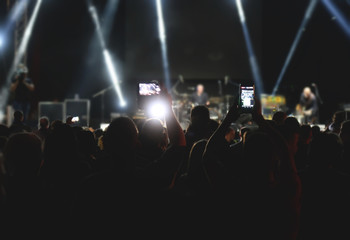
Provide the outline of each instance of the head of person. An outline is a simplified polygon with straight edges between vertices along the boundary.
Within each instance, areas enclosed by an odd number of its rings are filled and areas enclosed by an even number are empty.
[[[113,156],[120,156],[121,154],[133,152],[136,148],[138,144],[138,130],[136,125],[132,119],[126,116],[122,116],[114,119],[111,122],[108,126],[103,136],[103,142],[104,150],[109,154]]]
[[[34,134],[25,132],[21,132],[11,135],[8,139],[6,145],[5,143],[4,153],[6,170],[9,175],[18,176],[36,176],[40,168],[42,161],[42,155],[41,140]]]
[[[340,132],[341,125],[344,120],[346,120],[346,111],[337,111],[333,114],[332,119],[332,121],[328,128],[331,132],[338,133]]]
[[[19,110],[15,110],[13,117],[14,115],[14,121],[17,122],[22,122],[24,120],[24,116],[23,112]]]
[[[150,118],[145,121],[142,126],[139,133],[139,139],[142,146],[147,147],[151,146],[152,147],[159,148],[163,148],[166,144],[164,143],[166,134],[165,129],[162,123],[159,119],[154,118]]]
[[[310,98],[312,94],[311,88],[309,87],[304,87],[303,92],[304,97],[306,98]]]
[[[18,66],[17,73],[17,78],[21,81],[23,81],[27,76],[28,72],[28,68],[23,64],[19,64]]]
[[[50,128],[49,127],[49,119],[46,117],[44,116],[40,118],[39,121],[39,128],[44,129]]]
[[[202,84],[198,84],[196,88],[197,92],[199,95],[203,93],[204,91],[204,85]]]
[[[190,116],[191,125],[194,127],[207,127],[208,124],[210,120],[210,114],[209,110],[206,106],[202,105],[199,105],[192,108]]]
[[[284,120],[288,117],[287,116],[286,112],[279,110],[281,111],[276,111],[273,115],[272,120],[276,122],[276,124],[280,125],[283,124]]]

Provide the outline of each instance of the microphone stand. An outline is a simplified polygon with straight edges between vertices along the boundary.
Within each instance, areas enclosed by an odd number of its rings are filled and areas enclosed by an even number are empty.
[[[94,94],[92,97],[95,98],[101,95],[101,123],[104,123],[104,96],[105,92],[106,92],[114,87],[112,86],[114,85],[112,85],[108,87],[104,89],[103,89],[100,91]]]

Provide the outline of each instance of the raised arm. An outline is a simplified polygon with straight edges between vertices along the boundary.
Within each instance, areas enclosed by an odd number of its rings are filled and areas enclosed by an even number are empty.
[[[235,122],[238,118],[240,114],[240,111],[237,104],[235,102],[230,108],[227,114],[219,126],[216,130],[208,140],[204,153],[205,154],[213,150],[222,148],[221,147],[223,142],[225,142],[225,136],[226,130],[230,127],[231,123]]]
[[[171,96],[165,87],[162,87],[162,96],[165,101],[166,109],[165,118],[168,134],[170,145],[175,146],[186,146],[186,141],[184,132],[181,126],[176,117],[172,107],[172,98]]]

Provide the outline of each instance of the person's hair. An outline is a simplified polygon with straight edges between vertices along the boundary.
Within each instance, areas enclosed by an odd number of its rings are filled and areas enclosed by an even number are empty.
[[[53,121],[52,122],[50,128],[52,129],[56,129],[55,128],[60,126],[64,124],[62,120],[57,119]]]
[[[7,141],[4,150],[5,164],[9,175],[16,174],[16,173],[23,174],[37,174],[39,170],[42,160],[42,144],[40,139],[35,134],[31,133],[23,132],[19,132],[21,133],[16,133],[10,136]]]
[[[346,120],[342,122],[341,127],[341,133],[350,134],[350,120]]]
[[[137,144],[138,134],[138,130],[136,125],[132,119],[126,116],[123,116],[116,118],[110,123],[105,132],[102,139],[103,143],[104,150],[112,154],[115,154],[119,152],[131,151],[134,150]]]
[[[46,128],[48,127],[50,122],[49,121],[48,117],[44,116],[40,118],[39,123],[39,127],[42,128]]]
[[[210,118],[210,114],[209,110],[206,106],[202,105],[197,105],[191,109],[191,113],[190,115],[191,119],[191,123],[193,124],[202,123],[204,122],[206,124],[208,123]]]
[[[287,114],[283,111],[276,111],[273,115],[272,120],[274,121],[278,124],[283,124],[284,120],[287,118]]]
[[[13,115],[15,120],[17,121],[21,121],[23,119],[24,115],[22,111],[18,110],[16,110]]]
[[[283,136],[288,140],[292,138],[294,134],[300,134],[300,124],[296,118],[291,116],[289,116],[284,120],[284,124],[279,128]]]
[[[142,145],[153,146],[161,146],[164,139],[165,129],[162,123],[159,119],[154,118],[150,118],[145,121],[142,126],[139,133],[139,139],[142,144]]]

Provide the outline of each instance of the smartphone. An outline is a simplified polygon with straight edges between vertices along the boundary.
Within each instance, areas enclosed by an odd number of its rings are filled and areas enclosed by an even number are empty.
[[[137,93],[138,97],[138,105],[140,109],[144,109],[151,101],[153,101],[160,96],[161,92],[161,89],[159,83],[155,81],[151,81],[149,82],[139,82],[138,85]]]
[[[253,109],[255,102],[254,98],[255,94],[255,84],[247,85],[240,84],[239,89],[239,107],[243,112],[247,113],[251,113]]]
[[[159,95],[161,90],[159,84],[154,82],[144,83],[146,82],[141,82],[139,83],[138,84],[138,94],[141,96],[146,96]]]

